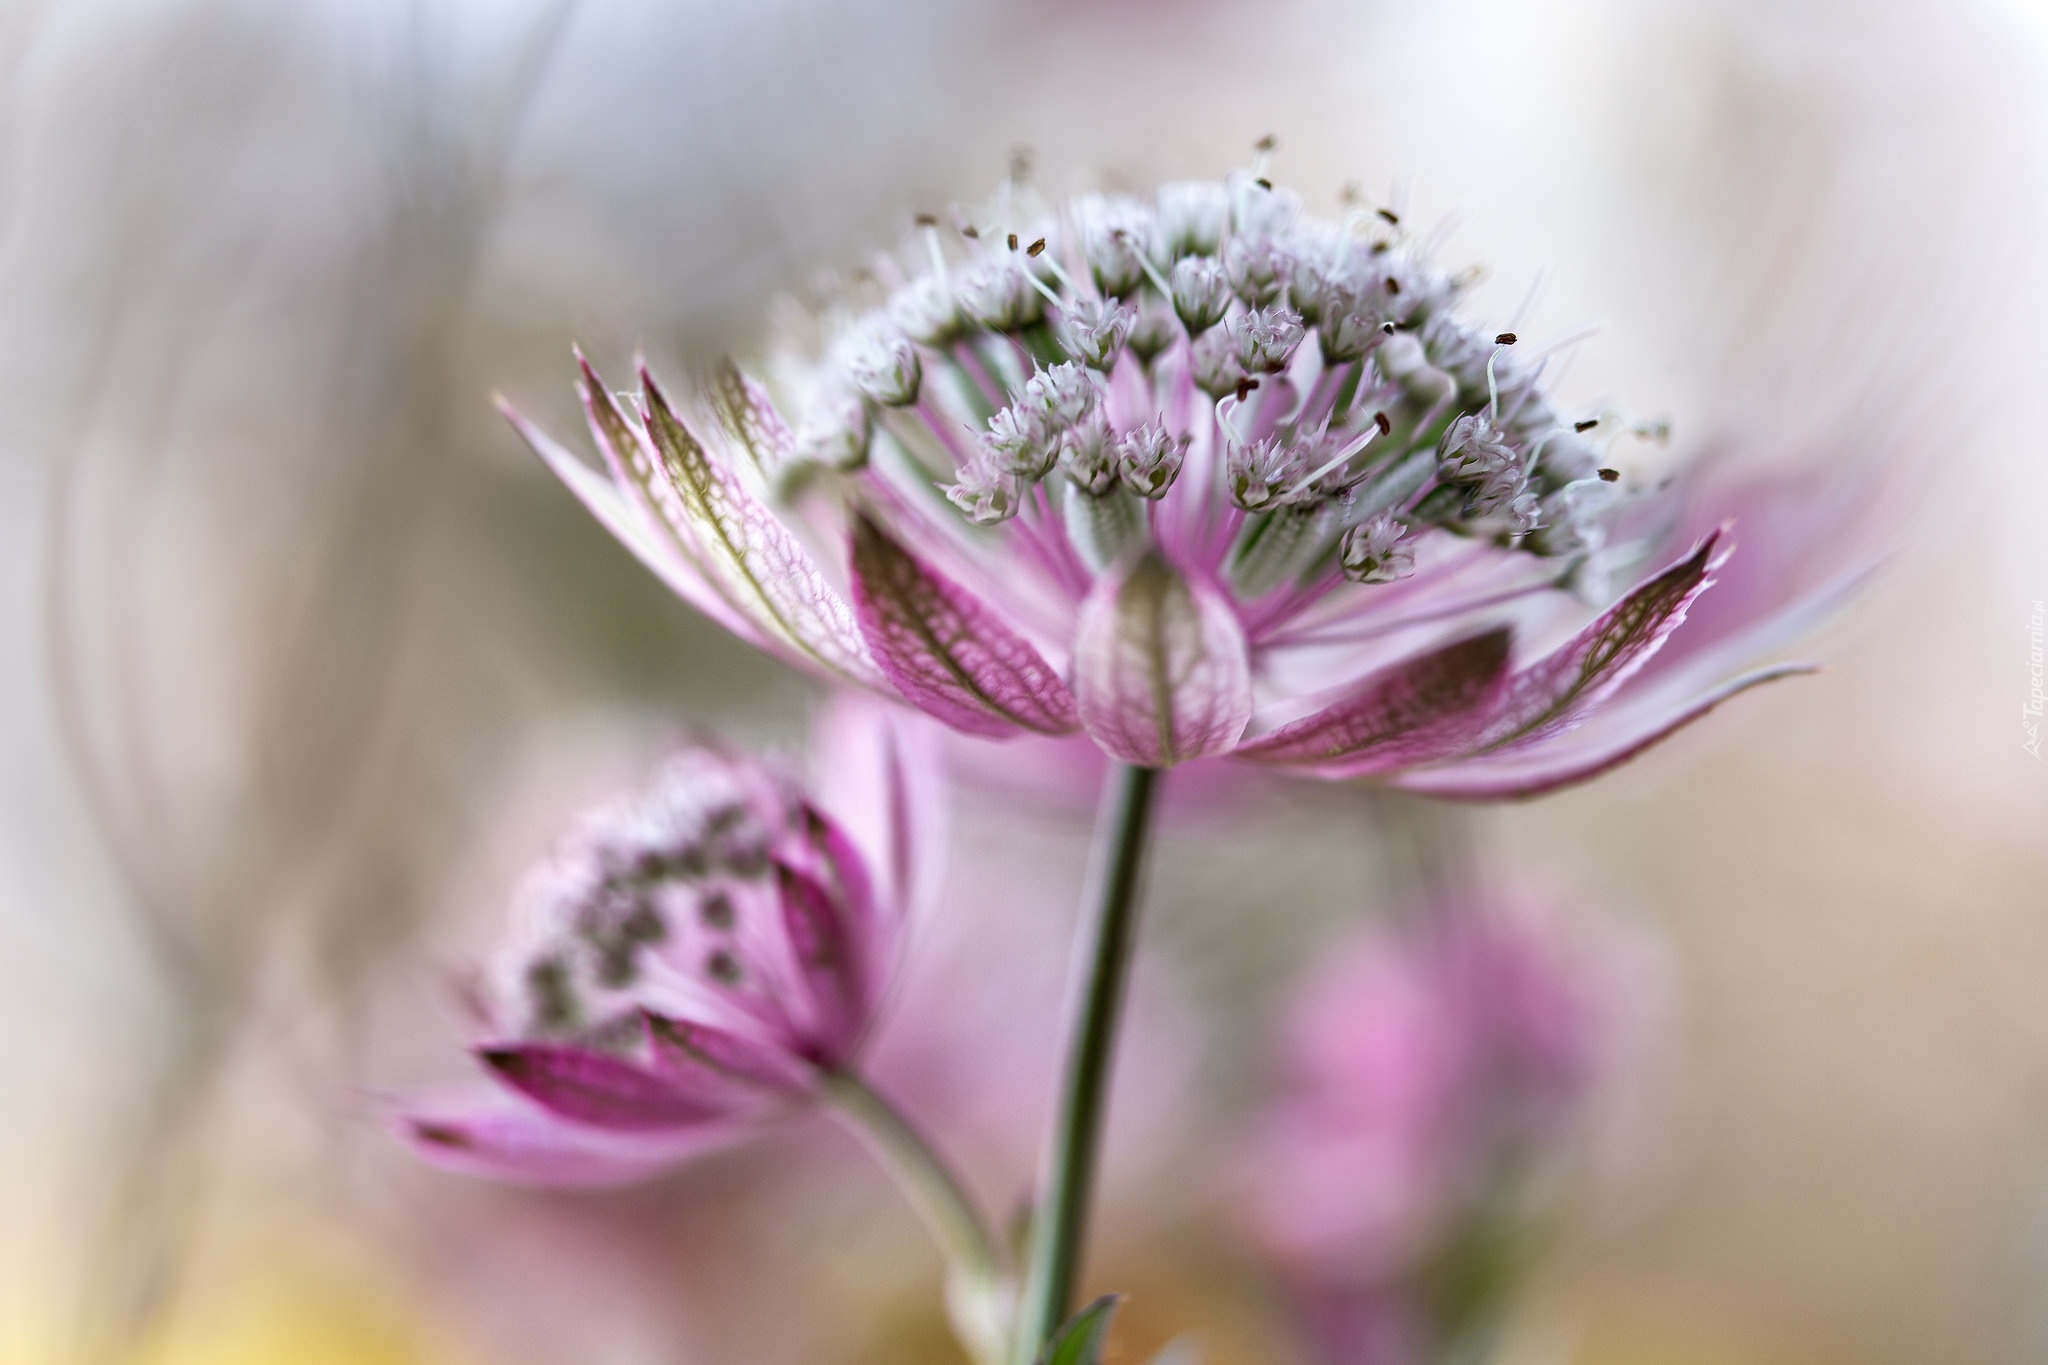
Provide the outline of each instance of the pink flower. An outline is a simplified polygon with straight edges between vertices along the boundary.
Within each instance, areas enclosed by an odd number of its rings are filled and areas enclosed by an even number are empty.
[[[853,1063],[885,993],[921,853],[913,824],[924,803],[906,735],[869,705],[863,718],[842,721],[829,747],[842,770],[865,777],[852,824],[837,819],[779,769],[711,742],[695,742],[669,758],[645,790],[590,813],[517,891],[514,933],[498,961],[495,1030],[475,1051],[496,1084],[490,1092],[408,1113],[402,1127],[415,1148],[437,1164],[481,1174],[553,1184],[602,1183],[641,1177],[806,1104],[826,1077]]]
[[[1547,1184],[1630,1026],[1615,973],[1551,919],[1487,904],[1446,902],[1395,929],[1375,933],[1341,952],[1299,994],[1282,1037],[1282,1087],[1254,1128],[1240,1167],[1246,1221],[1328,1359],[1354,1365],[1441,1359],[1429,1346],[1489,1321],[1512,1279],[1494,1283],[1485,1301],[1459,1301],[1460,1276],[1510,1270],[1551,1215]]]
[[[1664,550],[1672,493],[1609,448],[1629,424],[1558,407],[1514,335],[1474,329],[1454,312],[1461,282],[1431,267],[1389,214],[1317,220],[1261,178],[1237,174],[1224,183],[1169,185],[1150,200],[1088,196],[1036,217],[1002,207],[947,234],[927,226],[925,267],[881,266],[889,298],[845,327],[821,359],[782,366],[803,419],[792,428],[763,387],[728,364],[698,393],[673,401],[645,370],[630,412],[585,364],[581,395],[609,476],[601,476],[507,409],[522,434],[596,515],[679,594],[739,634],[808,671],[901,700],[975,736],[1084,735],[1113,759],[1155,767],[1221,754],[1329,778],[1367,778],[1452,797],[1492,798],[1552,789],[1611,768],[1732,695],[1794,669],[1723,673],[1648,706],[1632,706],[1637,676],[1687,616],[1731,551],[1723,527]],[[1603,611],[1583,608],[1608,571],[1648,564],[1654,571]]]

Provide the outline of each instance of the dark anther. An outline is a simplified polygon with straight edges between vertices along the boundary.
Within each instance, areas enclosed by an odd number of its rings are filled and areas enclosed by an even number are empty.
[[[970,240],[978,240],[980,234],[977,228],[970,224],[962,227],[960,230],[962,236]]]
[[[1277,145],[1277,137],[1270,133],[1260,137],[1254,145],[1255,151],[1262,153],[1271,153]]]
[[[1048,240],[1042,237],[1031,243],[1026,252],[1027,256],[1035,258],[1045,250]]]
[[[1495,344],[1504,346],[1517,344],[1517,335],[1512,332],[1503,332],[1496,335]]]
[[[1241,403],[1246,400],[1249,394],[1259,387],[1259,380],[1251,377],[1243,377],[1238,380],[1235,392],[1237,400]]]
[[[1374,414],[1373,421],[1382,436],[1390,434],[1392,426],[1389,416],[1383,410]]]
[[[1400,293],[1400,285],[1398,280],[1390,276],[1384,282],[1384,289],[1390,295],[1396,295]]]
[[[1274,188],[1272,181],[1264,177],[1259,177],[1255,179],[1254,183],[1262,189],[1270,191]]]
[[[938,222],[937,216],[926,211],[915,214],[914,222],[916,226],[921,228],[937,226]]]
[[[699,908],[700,915],[705,924],[717,930],[730,930],[736,922],[736,911],[731,898],[722,892],[715,892],[705,898]]]
[[[1580,420],[1574,423],[1573,431],[1582,433],[1596,427],[1599,423],[1599,418]]]
[[[1339,202],[1347,207],[1357,205],[1362,197],[1362,188],[1356,181],[1347,182],[1341,186],[1338,194]]]
[[[1396,324],[1390,320],[1382,323],[1380,329],[1384,335],[1393,335],[1397,329]]]
[[[727,985],[735,984],[740,980],[742,973],[737,959],[729,952],[719,949],[709,955],[705,963],[705,969],[715,980]]]
[[[1012,233],[1007,236],[1007,244],[1009,249],[1014,251],[1019,247],[1019,238],[1017,234]]]
[[[1618,481],[1620,477],[1620,471],[1610,468],[1602,468],[1597,471],[1599,479],[1605,482],[1612,483]]]
[[[1390,225],[1398,225],[1400,221],[1399,217],[1392,209],[1380,208],[1375,211],[1379,217]]]

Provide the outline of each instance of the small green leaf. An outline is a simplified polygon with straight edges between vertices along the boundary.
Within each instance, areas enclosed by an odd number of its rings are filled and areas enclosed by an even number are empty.
[[[1110,1321],[1123,1296],[1112,1294],[1097,1299],[1071,1318],[1055,1335],[1038,1359],[1035,1365],[1100,1365]]]

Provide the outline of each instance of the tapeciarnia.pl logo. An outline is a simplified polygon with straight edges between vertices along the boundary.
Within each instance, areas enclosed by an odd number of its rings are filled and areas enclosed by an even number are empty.
[[[2029,659],[2030,687],[2027,701],[2022,709],[2023,728],[2027,737],[2021,747],[2037,759],[2041,759],[2041,732],[2044,709],[2044,617],[2048,617],[2042,600],[2033,600],[2029,626]]]

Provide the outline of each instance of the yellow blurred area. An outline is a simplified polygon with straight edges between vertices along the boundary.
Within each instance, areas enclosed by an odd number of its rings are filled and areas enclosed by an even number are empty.
[[[462,1359],[401,1304],[401,1296],[358,1256],[302,1228],[290,1234],[268,1233],[246,1239],[205,1282],[177,1298],[175,1308],[154,1325],[146,1340],[117,1357],[118,1365],[429,1365],[450,1365]],[[78,1359],[51,1307],[52,1296],[21,1293],[13,1311],[34,1315],[14,1322],[0,1339],[0,1365],[49,1365]]]

